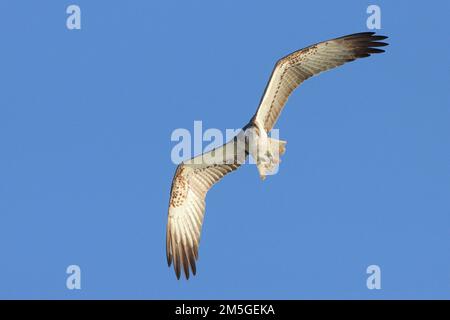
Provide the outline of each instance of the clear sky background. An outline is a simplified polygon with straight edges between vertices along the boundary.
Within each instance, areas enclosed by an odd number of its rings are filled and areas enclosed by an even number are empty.
[[[450,298],[450,85],[449,2],[369,1],[54,1],[1,1],[0,6],[1,59],[0,84],[0,298],[238,298],[336,298]],[[366,31],[367,5],[378,4],[382,11],[382,34],[390,36],[387,53],[360,60],[306,81],[291,97],[277,125],[288,144],[279,173],[261,182],[255,166],[248,165],[228,176],[209,193],[196,277],[178,282],[165,262],[165,235],[170,185],[176,167],[171,161],[171,132],[177,128],[193,129],[194,120],[203,120],[203,128],[238,128],[246,124],[255,111],[273,66],[279,57],[316,42],[356,32]],[[66,7],[74,2],[82,8],[82,30],[66,29]],[[82,290],[66,289],[66,268],[73,263],[82,269]],[[366,289],[366,267],[373,264],[381,266],[381,290]]]

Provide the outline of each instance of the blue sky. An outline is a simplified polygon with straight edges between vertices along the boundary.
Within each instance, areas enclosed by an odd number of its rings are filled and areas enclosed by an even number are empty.
[[[198,298],[337,299],[450,298],[450,126],[448,16],[449,2],[415,3],[404,1],[213,1],[54,1],[1,1],[0,8],[1,51],[0,140],[0,298],[132,298],[147,299]],[[279,121],[280,138],[289,141],[279,173],[261,182],[255,166],[245,166],[227,177],[208,194],[197,276],[188,281],[177,281],[165,258],[165,235],[169,190],[175,167],[169,156],[174,145],[169,136],[175,128],[193,129],[194,120],[203,120],[203,128],[238,128],[246,124],[255,111],[274,62],[283,55],[316,42],[356,32],[366,31],[367,5],[379,4],[382,14],[382,34],[390,36],[387,53],[348,64],[305,82],[291,97]],[[73,263],[82,267],[81,290],[66,289],[66,268]],[[79,4],[82,14],[82,30],[66,29],[67,5]],[[366,289],[366,267],[373,264],[381,266],[381,290]]]

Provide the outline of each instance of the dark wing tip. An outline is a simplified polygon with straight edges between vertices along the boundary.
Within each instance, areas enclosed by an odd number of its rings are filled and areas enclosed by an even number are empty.
[[[339,39],[350,38],[365,37],[375,35],[375,32],[358,32],[360,33],[355,33],[343,36],[339,38],[336,39]]]
[[[366,49],[366,52],[371,54],[374,53],[383,53],[386,51],[382,49],[379,49],[370,47]]]
[[[168,222],[166,232],[166,255],[167,263],[170,268],[171,265],[173,260],[172,249],[172,245],[170,233],[170,225]]]
[[[378,49],[378,47],[383,47],[389,45],[389,44],[385,42],[381,42],[381,40],[385,40],[389,37],[381,35],[376,35],[375,32],[363,32],[349,35],[341,38],[345,42],[346,46],[350,47],[354,54],[358,58],[362,58],[370,56],[372,54],[376,54],[386,52],[382,49]]]
[[[180,280],[182,272],[182,269],[187,281],[190,277],[190,271],[195,276],[197,272],[196,267],[196,261],[198,258],[198,249],[189,245],[184,245],[180,243],[173,248],[172,243],[169,243],[170,246],[167,255],[168,266],[170,267],[173,261],[173,266],[175,273],[177,279]],[[173,252],[177,253],[174,255],[170,254]]]
[[[388,43],[382,42],[371,42],[371,47],[381,47],[389,45]]]
[[[378,41],[388,39],[388,36],[380,35],[375,35],[370,37],[372,41]]]
[[[184,272],[187,281],[189,278],[189,265],[187,253],[187,248],[185,245],[181,244],[182,253],[181,251],[182,259],[182,264]]]
[[[360,32],[362,33],[357,33],[344,36],[341,37],[336,39],[341,39],[349,41],[378,41],[388,39],[388,36],[383,35],[379,35],[374,32]]]
[[[173,247],[171,248],[175,250],[174,261],[174,269],[177,279],[180,279],[181,274],[181,270],[180,266],[181,264],[179,252],[176,247]]]

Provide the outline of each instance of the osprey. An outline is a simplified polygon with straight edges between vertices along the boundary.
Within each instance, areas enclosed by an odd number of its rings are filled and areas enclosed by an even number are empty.
[[[249,154],[255,159],[260,178],[264,179],[268,173],[273,172],[280,160],[280,155],[284,153],[286,142],[267,137],[277,120],[290,94],[305,80],[324,71],[331,69],[357,59],[385,51],[379,48],[388,44],[380,41],[388,37],[377,35],[373,32],[363,32],[349,35],[318,43],[292,53],[282,58],[276,63],[262,97],[256,113],[247,125],[230,141],[222,146],[183,162],[177,167],[171,186],[166,235],[166,246],[167,260],[169,268],[173,261],[176,276],[179,280],[182,267],[187,280],[191,269],[195,276],[200,236],[205,210],[205,198],[209,189],[226,175],[235,170],[244,162]]]

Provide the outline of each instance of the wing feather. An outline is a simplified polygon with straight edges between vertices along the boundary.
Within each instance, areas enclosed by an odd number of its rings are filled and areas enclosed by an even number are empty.
[[[304,81],[309,78],[322,72],[336,67],[359,58],[367,57],[373,54],[385,52],[377,47],[387,46],[387,43],[378,42],[388,37],[376,35],[372,32],[364,32],[349,35],[342,37],[322,42],[294,52],[284,57],[277,62],[267,85],[255,116],[258,121],[263,124],[266,131],[270,131],[273,127],[279,116],[290,94]]]
[[[176,276],[179,280],[182,270],[188,280],[191,270],[194,275],[196,274],[196,261],[198,258],[198,249],[205,210],[205,198],[207,193],[211,187],[229,173],[237,169],[241,164],[231,160],[236,160],[234,152],[226,153],[227,150],[235,150],[236,140],[233,140],[221,147],[185,162],[178,166],[172,182],[172,186],[169,207],[168,221],[166,235],[166,247],[167,261],[169,266],[173,263]],[[211,161],[212,157],[212,153],[223,154],[222,158],[217,157],[218,161]],[[203,161],[198,161],[200,156]]]

